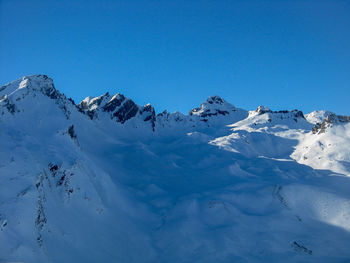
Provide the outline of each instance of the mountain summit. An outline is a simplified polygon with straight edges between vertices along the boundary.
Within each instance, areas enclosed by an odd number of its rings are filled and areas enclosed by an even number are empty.
[[[54,87],[53,80],[43,74],[20,78],[0,88],[0,262],[223,262],[342,262],[350,259],[350,118],[326,111],[316,111],[306,114],[298,110],[274,111],[264,106],[249,111],[235,107],[218,96],[212,96],[188,114],[163,112],[157,114],[151,104],[139,105],[124,95],[106,93],[97,97],[88,97],[77,104]]]

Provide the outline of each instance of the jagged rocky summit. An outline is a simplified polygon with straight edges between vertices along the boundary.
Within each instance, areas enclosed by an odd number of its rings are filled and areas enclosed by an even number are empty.
[[[225,262],[346,262],[350,257],[350,118],[322,110],[305,114],[298,110],[273,111],[264,105],[250,111],[238,108],[216,95],[211,97],[187,114],[163,112],[157,114],[150,103],[142,106],[121,94],[112,95],[108,93],[76,103],[56,89],[51,79],[43,74],[20,78],[0,88],[0,262]]]

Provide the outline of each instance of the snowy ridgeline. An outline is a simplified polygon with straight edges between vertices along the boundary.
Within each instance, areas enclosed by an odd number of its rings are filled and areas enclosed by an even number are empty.
[[[299,111],[274,111],[262,106],[252,112],[237,108],[217,96],[212,96],[198,108],[191,110],[189,114],[161,112],[157,115],[151,105],[140,106],[121,94],[112,95],[108,93],[95,98],[88,97],[78,104],[55,89],[52,80],[43,74],[17,80],[0,88],[0,262],[250,262],[348,262],[350,258],[350,118],[325,111],[316,111],[306,115]]]

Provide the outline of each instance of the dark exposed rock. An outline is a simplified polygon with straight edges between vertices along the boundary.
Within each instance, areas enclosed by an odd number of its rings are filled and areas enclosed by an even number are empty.
[[[350,116],[337,115],[332,113],[333,114],[329,114],[326,119],[324,119],[322,123],[316,123],[312,129],[312,133],[314,134],[318,134],[325,133],[327,128],[330,127],[331,127],[335,124],[348,123],[350,122]]]
[[[89,102],[88,102],[84,100],[80,102],[77,106],[78,111],[85,114],[89,116],[90,119],[94,119],[97,115],[96,113],[96,109],[100,106],[102,102],[105,98],[110,96],[108,92],[103,95],[93,99]],[[95,109],[91,109],[94,105],[97,108]]]
[[[299,110],[296,109],[291,111],[293,114],[294,112],[294,117],[297,118],[304,118],[305,119],[303,112]]]
[[[127,101],[123,103],[121,107],[116,111],[113,113],[113,117],[115,117],[117,122],[125,123],[125,121],[126,121],[133,117],[138,113],[139,109],[137,105],[131,100],[127,100]]]
[[[264,106],[259,106],[255,111],[260,115],[267,113],[284,114],[291,114],[295,121],[297,122],[297,118],[301,118],[305,119],[304,115],[302,111],[296,109],[289,111],[287,110],[273,111],[268,108]],[[283,119],[282,115],[281,118]]]
[[[45,173],[39,177],[39,181],[36,183],[36,187],[38,191],[38,192],[37,213],[35,221],[35,225],[37,230],[37,241],[39,246],[42,246],[43,242],[43,238],[42,237],[41,232],[43,228],[47,222],[47,219],[45,214],[44,203],[46,199],[45,197],[45,193],[43,190],[43,182],[44,178],[47,179]],[[53,168],[55,170],[56,168],[53,164],[51,167],[49,163],[49,167]]]
[[[265,114],[263,113],[268,113],[272,112],[270,109],[264,106],[259,106],[256,110],[256,112],[260,115]]]
[[[108,102],[104,104],[103,102],[105,99],[109,99],[110,96],[108,92],[100,97],[94,98],[91,100],[84,100],[78,104],[78,110],[83,113],[87,115],[92,119],[96,118],[100,114],[99,111],[107,112],[111,114],[111,118],[116,120],[117,122],[124,123],[135,116],[140,112],[140,114],[149,112],[151,114],[146,114],[143,121],[151,121],[154,129],[155,123],[155,114],[154,110],[152,106],[146,106],[140,109],[141,108],[131,100],[126,98],[123,94],[117,94],[112,97]]]
[[[52,172],[57,171],[59,169],[58,165],[50,163],[48,166],[49,166],[49,170]]]
[[[282,186],[275,186],[274,193],[274,194],[279,201],[280,201],[283,206],[289,210],[290,209],[288,205],[286,200],[285,199],[282,195],[281,192],[283,188]]]
[[[114,96],[113,97],[103,108],[104,111],[111,112],[115,110],[117,106],[118,107],[119,107],[125,99],[124,95],[120,94],[118,94]]]
[[[88,110],[89,106],[88,108],[88,103],[85,101],[80,102],[77,106],[77,107],[80,112],[84,112]]]
[[[52,86],[48,88],[42,89],[43,94],[45,94],[47,96],[52,99],[58,99],[60,97],[60,93],[55,89],[53,85]]]
[[[169,116],[169,112],[166,110],[165,110],[162,112],[157,114],[157,116],[161,117],[164,116]]]
[[[43,74],[42,75],[38,75],[39,78],[40,76],[45,80],[49,79],[49,77],[47,75]]]
[[[322,133],[326,132],[325,131],[325,127],[323,126],[322,128],[322,125],[324,122],[320,123],[317,123],[313,126],[312,131],[313,134]]]
[[[1,230],[7,226],[7,220],[4,220],[1,224]]]
[[[71,98],[68,98],[68,99],[72,104],[76,106],[76,105],[75,101]]]
[[[292,243],[292,247],[293,247],[295,251],[305,253],[311,255],[312,255],[312,250],[311,250],[295,241]]]
[[[210,96],[205,103],[203,103],[200,107],[192,109],[189,113],[189,115],[193,115],[198,112],[202,111],[205,106],[206,102],[207,103],[212,105],[214,104],[221,105],[225,103],[225,100],[218,96]],[[225,111],[216,110],[216,112],[212,112],[210,111],[212,110],[208,109],[202,113],[201,116],[201,117],[205,117],[210,116],[221,114],[225,115],[227,111]],[[222,112],[220,113],[218,113],[218,111]],[[207,116],[202,116],[205,115]]]
[[[213,113],[203,113],[199,116],[203,118],[214,116],[221,115],[226,115],[230,113],[227,111],[223,111],[216,109],[217,110]]]
[[[94,119],[95,115],[95,111],[88,110],[86,113],[90,118],[90,119]]]
[[[14,114],[16,110],[16,108],[15,104],[11,103],[8,98],[4,98],[2,102],[4,107],[8,110],[9,113]]]
[[[82,113],[87,115],[92,121],[96,115],[95,116],[95,111],[93,110],[88,110],[88,107],[86,103],[80,102],[82,103],[79,103],[77,107],[78,111]]]
[[[65,172],[64,172],[62,176],[61,176],[57,182],[57,186],[60,186],[64,183],[66,175]]]
[[[144,120],[146,122],[150,121],[151,123],[152,128],[153,132],[155,129],[155,125],[156,117],[154,108],[149,104],[148,104],[144,106],[141,111],[140,110],[141,115],[145,115]]]
[[[39,230],[41,230],[42,229],[44,225],[47,221],[44,210],[43,205],[41,200],[39,198],[38,205],[37,216],[35,222],[35,223]]]
[[[68,133],[71,138],[73,139],[77,139],[77,136],[74,129],[74,125],[71,125],[68,129]]]
[[[350,122],[350,116],[337,115],[338,119],[339,122],[344,123]]]
[[[207,103],[212,104],[220,104],[220,105],[224,103],[225,103],[225,99],[224,101],[221,97],[214,95],[216,96],[211,96],[207,99]]]
[[[273,113],[280,113],[285,114],[290,112],[287,110],[280,110],[278,111],[273,111]]]

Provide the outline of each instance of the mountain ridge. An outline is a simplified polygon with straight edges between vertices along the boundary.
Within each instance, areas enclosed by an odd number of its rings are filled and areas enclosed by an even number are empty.
[[[209,96],[207,100],[201,104],[199,108],[194,108],[189,111],[188,115],[179,112],[169,113],[166,110],[157,114],[150,102],[143,106],[138,105],[131,99],[124,96],[123,94],[117,93],[112,96],[108,92],[97,97],[87,97],[77,104],[73,99],[67,97],[54,87],[53,80],[46,75],[30,75],[6,84],[0,88],[0,97],[2,102],[5,100],[9,108],[13,108],[15,104],[9,104],[7,97],[17,90],[27,88],[36,90],[37,88],[30,83],[34,82],[37,86],[40,82],[39,90],[52,99],[56,99],[67,100],[74,105],[76,105],[79,111],[86,114],[92,119],[96,118],[99,111],[107,112],[111,112],[111,119],[115,118],[117,122],[124,123],[137,115],[145,115],[142,120],[151,122],[151,126],[154,131],[155,127],[155,122],[162,117],[166,116],[177,120],[192,116],[197,117],[204,122],[208,122],[208,117],[217,116],[223,116],[228,115],[233,112],[241,112],[239,117],[229,122],[236,122],[238,118],[243,119],[248,116],[248,111],[237,108],[217,95]],[[272,113],[289,114],[294,112],[296,117],[301,117],[305,118],[303,112],[298,110],[287,111],[287,110],[273,111],[264,106],[260,106],[254,111],[249,111],[249,115],[256,113],[259,115],[266,113]],[[323,116],[319,115],[317,122],[321,123],[331,113],[327,111],[328,115]],[[314,115],[318,112],[327,112],[325,111],[315,111],[306,115]]]
[[[43,75],[35,75],[12,82],[0,88],[0,248],[0,261],[47,262],[246,262],[340,262],[350,258],[350,193],[350,124],[349,119],[322,110],[303,115],[301,111],[273,111],[263,106],[251,111],[236,108],[218,96],[212,96],[188,114],[162,112],[157,114],[149,103],[141,107],[123,95],[106,93],[96,98],[89,97],[77,104],[56,89],[51,79]]]

